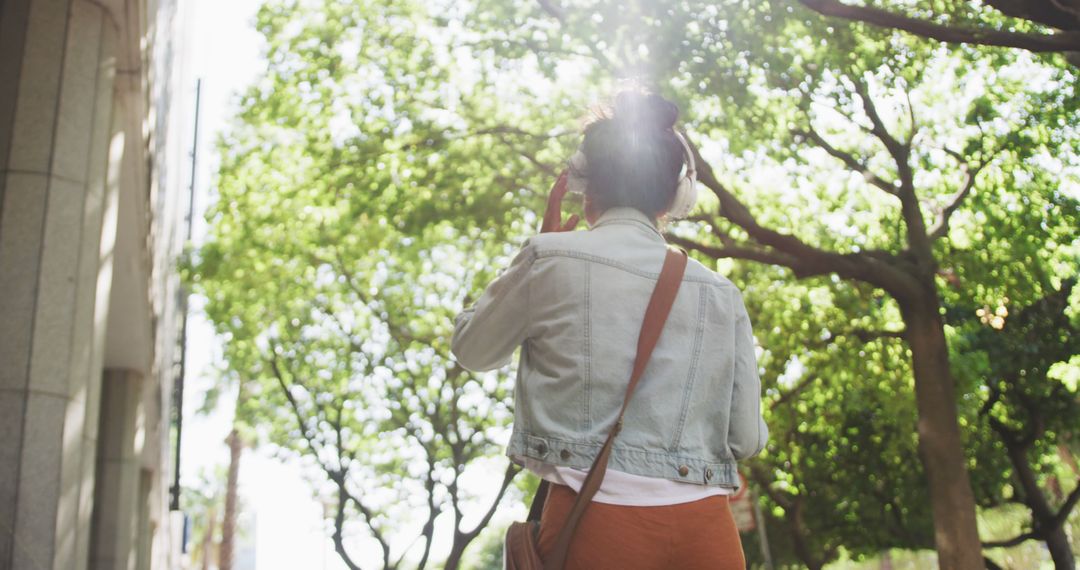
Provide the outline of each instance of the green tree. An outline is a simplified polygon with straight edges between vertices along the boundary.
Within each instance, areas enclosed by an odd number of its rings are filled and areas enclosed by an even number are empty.
[[[492,141],[513,138],[526,150],[550,145],[549,139],[511,128],[485,129],[481,117],[503,124],[515,119],[494,106],[497,91],[486,78],[496,64],[477,58],[456,59],[447,52],[466,41],[441,16],[454,8],[406,2],[326,2],[270,2],[259,12],[258,25],[267,41],[268,72],[243,97],[238,125],[221,142],[217,202],[207,213],[212,228],[206,244],[193,256],[189,278],[207,299],[207,312],[224,342],[230,375],[243,379],[247,393],[238,414],[265,441],[318,467],[330,488],[334,542],[341,558],[353,569],[361,564],[346,545],[354,520],[379,553],[384,568],[430,566],[437,519],[445,513],[453,528],[446,568],[456,568],[465,550],[489,521],[519,469],[503,460],[501,482],[482,499],[464,481],[490,469],[511,414],[507,372],[476,374],[459,367],[449,354],[451,322],[467,293],[491,279],[513,249],[493,238],[523,229],[524,222],[503,223],[506,210],[529,197],[504,189],[519,187],[526,157]],[[446,224],[450,212],[471,224]]]
[[[964,272],[964,294],[987,299],[1010,292],[1028,299],[1039,296],[1041,283],[1028,273],[1044,271],[1058,244],[1076,242],[1076,203],[1059,191],[1060,175],[1048,175],[1041,164],[1050,158],[1075,166],[1075,107],[1071,69],[1058,60],[1036,61],[1015,52],[940,49],[888,30],[838,28],[787,3],[685,3],[679,5],[613,2],[561,4],[543,1],[531,7],[506,7],[492,20],[511,23],[539,60],[557,61],[570,52],[593,68],[593,77],[639,75],[684,102],[690,130],[703,147],[698,161],[701,182],[717,199],[699,211],[700,232],[675,231],[677,242],[709,259],[733,258],[782,266],[797,280],[833,275],[847,285],[867,285],[880,306],[866,321],[871,328],[901,337],[914,381],[919,456],[925,468],[941,566],[973,569],[983,564],[959,418],[976,414],[975,406],[957,398],[973,386],[957,386],[951,369],[947,329],[942,318],[943,288],[950,272]],[[1010,247],[988,251],[971,244],[972,231],[953,226],[976,224],[979,219],[995,220]],[[803,339],[847,333],[847,326],[836,329],[813,327]],[[951,257],[954,239],[968,242],[966,255]],[[1057,265],[1055,279],[1070,270]],[[1032,259],[1026,268],[1015,260]]]
[[[919,36],[944,42],[1016,48],[1039,52],[1055,52],[1068,54],[1073,61],[1080,50],[1080,7],[1073,2],[1052,0],[989,0],[985,3],[955,2],[950,3],[924,2],[884,8],[846,3],[836,0],[799,0],[803,5],[824,15],[899,30]]]
[[[943,568],[973,568],[983,564],[975,525],[975,501],[999,492],[1003,458],[986,463],[986,433],[976,428],[986,379],[956,371],[970,363],[957,353],[957,327],[945,322],[943,308],[997,306],[1007,297],[1024,307],[1077,271],[1077,203],[1061,187],[1077,184],[1074,73],[1059,55],[1037,59],[1022,51],[933,46],[885,28],[841,27],[789,2],[272,2],[259,15],[268,46],[269,70],[244,97],[238,129],[222,143],[221,200],[212,215],[214,238],[197,264],[232,366],[265,388],[251,401],[251,414],[274,427],[270,439],[328,466],[337,487],[340,552],[345,518],[366,521],[372,537],[410,525],[402,511],[370,512],[353,486],[358,479],[392,488],[390,476],[417,466],[400,485],[442,489],[421,458],[444,457],[424,436],[462,410],[449,394],[432,408],[425,398],[449,392],[484,392],[506,412],[485,434],[470,461],[497,449],[488,432],[508,420],[505,375],[479,377],[459,370],[444,350],[450,320],[468,291],[476,292],[513,248],[502,244],[531,234],[545,189],[571,149],[574,117],[627,76],[656,86],[683,106],[706,196],[692,221],[670,228],[672,239],[734,277],[746,289],[756,326],[777,438],[755,472],[799,543],[804,561],[822,565],[841,547],[856,553],[926,545],[928,516]],[[379,539],[386,566],[393,566],[387,539]]]
[[[748,306],[755,315],[755,332],[766,351],[761,360],[766,378],[778,379],[766,398],[770,440],[767,453],[749,465],[749,476],[788,535],[793,556],[805,567],[819,569],[843,552],[857,559],[891,548],[929,548],[933,546],[932,521],[922,467],[917,460],[916,416],[911,374],[900,333],[856,327],[875,321],[874,291],[867,287],[846,287],[824,279],[791,283],[781,270],[771,268],[748,277]],[[767,279],[783,284],[769,287]],[[771,537],[780,529],[771,526]]]
[[[1069,298],[1076,281],[1068,281],[1063,286],[1012,315],[1002,308],[980,310],[983,317],[964,344],[966,349],[985,358],[983,367],[970,367],[984,374],[986,397],[980,411],[981,422],[995,434],[999,449],[1008,459],[1011,470],[1010,482],[1015,488],[1010,499],[1023,503],[1031,513],[1030,530],[1016,537],[992,543],[1006,547],[1030,539],[1045,540],[1057,569],[1075,569],[1075,558],[1065,530],[1065,523],[1080,497],[1080,479],[1073,478],[1072,490],[1067,496],[1054,499],[1048,491],[1052,486],[1061,489],[1060,480],[1069,476],[1056,460],[1061,442],[1078,431],[1076,418],[1080,416],[1080,389],[1051,374],[1055,365],[1066,364],[1080,352],[1080,329],[1070,316]]]

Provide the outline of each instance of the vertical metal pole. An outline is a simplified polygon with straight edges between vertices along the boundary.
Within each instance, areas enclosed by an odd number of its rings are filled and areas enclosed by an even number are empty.
[[[754,509],[754,514],[759,535],[759,540],[766,570],[773,570],[774,566],[773,563],[765,526],[765,521],[760,504],[756,497],[751,496],[747,499],[753,501]]]
[[[196,186],[197,161],[199,144],[199,129],[201,97],[201,78],[196,80],[195,107],[193,143],[191,153],[191,168],[190,177],[188,213],[186,219],[187,224],[186,233],[186,240],[190,242],[193,237],[193,222]]]
[[[178,292],[178,304],[181,315],[181,322],[179,338],[179,347],[180,353],[178,374],[175,379],[174,408],[176,412],[176,443],[174,459],[174,480],[170,490],[170,509],[175,511],[180,510],[180,467],[183,421],[183,402],[186,371],[186,357],[188,309],[188,291],[181,285]],[[197,158],[201,96],[201,79],[197,79],[195,97],[194,133],[191,154],[191,166],[188,210],[186,218],[186,243],[190,243],[193,236],[193,225],[196,183]]]

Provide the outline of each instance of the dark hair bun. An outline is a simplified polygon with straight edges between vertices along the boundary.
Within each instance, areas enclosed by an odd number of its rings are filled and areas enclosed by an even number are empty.
[[[632,91],[624,91],[617,94],[614,101],[613,118],[618,121],[638,125],[650,125],[661,130],[673,129],[678,116],[679,110],[675,104],[658,95]]]

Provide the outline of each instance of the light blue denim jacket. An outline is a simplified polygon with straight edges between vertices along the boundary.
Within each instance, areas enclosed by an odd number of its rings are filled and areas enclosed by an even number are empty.
[[[490,284],[476,304],[458,315],[451,347],[459,363],[470,370],[484,371],[506,366],[518,345],[522,348],[515,388],[515,420],[507,454],[517,460],[524,456],[555,465],[588,469],[614,422],[626,391],[642,320],[665,255],[666,241],[647,217],[634,208],[613,208],[600,217],[590,230],[541,234],[529,239],[508,268]],[[731,282],[691,259],[671,313],[627,412],[609,463],[611,469],[632,474],[700,484],[739,487],[736,461],[757,455],[766,443],[768,431],[761,417],[759,380],[751,326],[739,291]]]

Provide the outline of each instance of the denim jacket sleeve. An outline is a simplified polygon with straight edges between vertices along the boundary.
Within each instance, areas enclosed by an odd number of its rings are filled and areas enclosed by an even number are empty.
[[[752,331],[750,321],[741,297],[736,296],[735,355],[734,382],[730,414],[729,437],[729,446],[736,460],[743,460],[757,455],[764,447],[768,438],[768,429],[761,415],[761,389]]]
[[[455,328],[451,341],[451,351],[462,366],[473,371],[486,371],[502,367],[509,363],[515,349],[526,339],[530,322],[529,313],[529,275],[536,257],[535,248],[527,240],[525,245],[505,271],[489,285],[475,304],[461,312],[455,319]]]

